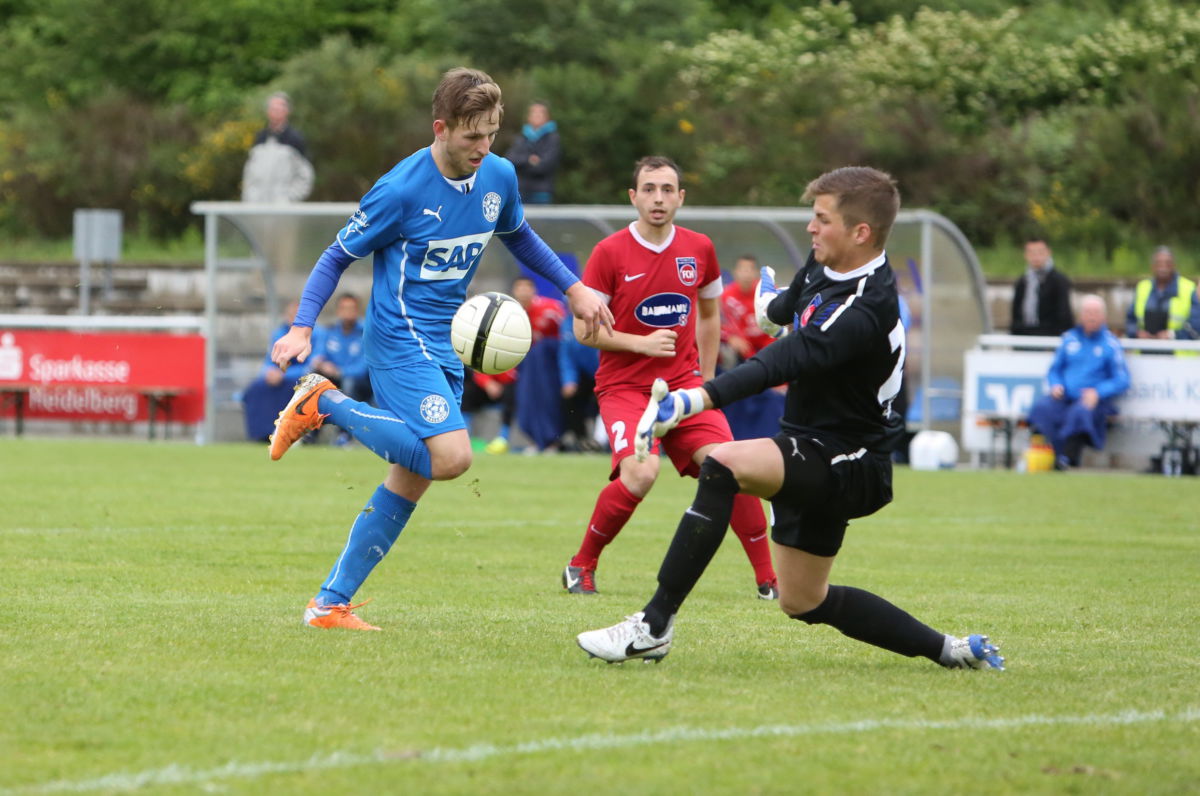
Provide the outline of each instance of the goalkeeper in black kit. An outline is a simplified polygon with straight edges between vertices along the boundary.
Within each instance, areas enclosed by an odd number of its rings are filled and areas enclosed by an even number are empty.
[[[894,277],[883,247],[901,204],[895,182],[889,175],[869,167],[845,167],[823,174],[808,185],[803,200],[813,202],[812,253],[789,287],[777,292],[772,270],[764,267],[757,290],[756,312],[766,332],[789,334],[744,363],[697,388],[671,392],[658,380],[635,439],[639,457],[647,454],[654,437],[662,436],[686,417],[788,383],[785,413],[776,437],[722,443],[701,464],[697,495],[683,516],[660,568],[657,591],[646,607],[615,626],[578,634],[578,644],[591,655],[614,663],[632,658],[660,661],[671,649],[675,616],[724,539],[734,496],[742,492],[772,501],[772,554],[778,578],[780,609],[807,624],[828,624],[850,637],[909,657],[922,656],[949,668],[1004,669],[999,649],[983,635],[953,636],[934,630],[883,598],[851,586],[829,585],[829,575],[850,519],[870,515],[892,501],[891,452],[903,434],[903,421],[892,409],[904,368],[905,342]]]

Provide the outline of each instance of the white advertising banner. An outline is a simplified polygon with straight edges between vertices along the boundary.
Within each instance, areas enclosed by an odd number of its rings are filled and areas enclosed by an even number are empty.
[[[986,418],[1000,418],[1016,421],[1026,418],[1033,404],[1046,390],[1045,377],[1053,358],[1053,352],[973,349],[965,354],[965,380],[962,443],[967,451],[982,452],[991,450],[994,441],[992,429],[979,423]],[[1130,372],[1131,386],[1117,401],[1119,416],[1127,419],[1161,422],[1200,423],[1200,356],[1126,353],[1126,361]]]

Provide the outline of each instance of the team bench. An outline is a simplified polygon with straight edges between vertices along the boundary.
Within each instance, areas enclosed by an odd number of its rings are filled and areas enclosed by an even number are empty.
[[[1200,354],[1200,342],[1122,339],[1132,385],[1117,401],[1118,414],[1111,421],[1107,452],[1113,462],[1122,458],[1144,461],[1163,448],[1177,451],[1186,462],[1196,458],[1196,434],[1200,427]],[[998,445],[1002,443],[1004,466],[1011,467],[1033,403],[1045,392],[1045,377],[1061,338],[1000,335],[983,335],[965,356],[965,381],[962,427],[963,446],[976,464],[983,455],[996,462]]]

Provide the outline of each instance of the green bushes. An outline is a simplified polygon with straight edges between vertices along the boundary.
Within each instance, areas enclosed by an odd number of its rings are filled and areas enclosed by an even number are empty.
[[[442,70],[459,62],[485,67],[505,86],[508,115],[496,150],[503,152],[533,97],[550,101],[566,151],[557,195],[564,202],[620,202],[633,160],[654,151],[680,160],[694,204],[795,204],[809,177],[844,163],[870,163],[892,171],[902,183],[907,207],[931,206],[957,222],[978,245],[1003,245],[1037,229],[1063,246],[1112,257],[1132,241],[1195,242],[1194,209],[1200,202],[1200,16],[1197,2],[1082,3],[813,3],[800,7],[768,1],[689,0],[665,6],[645,0],[610,2],[375,0],[348,9],[333,0],[308,0],[285,7],[258,0],[208,7],[153,0],[50,0],[42,4],[0,4],[0,66],[25,78],[0,85],[0,231],[62,235],[74,206],[118,206],[141,234],[174,235],[192,222],[186,207],[194,198],[236,199],[245,150],[262,120],[262,101],[271,90],[285,89],[294,97],[294,122],[308,138],[318,176],[313,199],[354,200],[395,160],[430,141],[429,96]]]

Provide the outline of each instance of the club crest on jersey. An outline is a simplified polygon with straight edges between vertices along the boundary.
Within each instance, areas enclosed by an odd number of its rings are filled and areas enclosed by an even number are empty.
[[[800,327],[806,327],[816,309],[824,302],[821,296],[818,292],[813,298],[807,306],[799,316],[799,323]]]
[[[448,402],[443,396],[436,394],[430,394],[421,401],[420,408],[420,413],[423,419],[430,423],[435,424],[443,422],[448,418],[449,412]]]
[[[695,285],[698,279],[698,271],[695,257],[677,257],[675,259],[680,280],[684,285],[689,286]]]
[[[690,315],[691,301],[687,296],[677,293],[659,293],[643,299],[635,308],[635,317],[644,324],[656,328],[669,328],[675,326],[686,327]]]
[[[489,192],[483,197],[482,204],[483,214],[486,220],[490,223],[494,223],[498,218],[501,206],[501,199],[498,193],[494,192]]]

